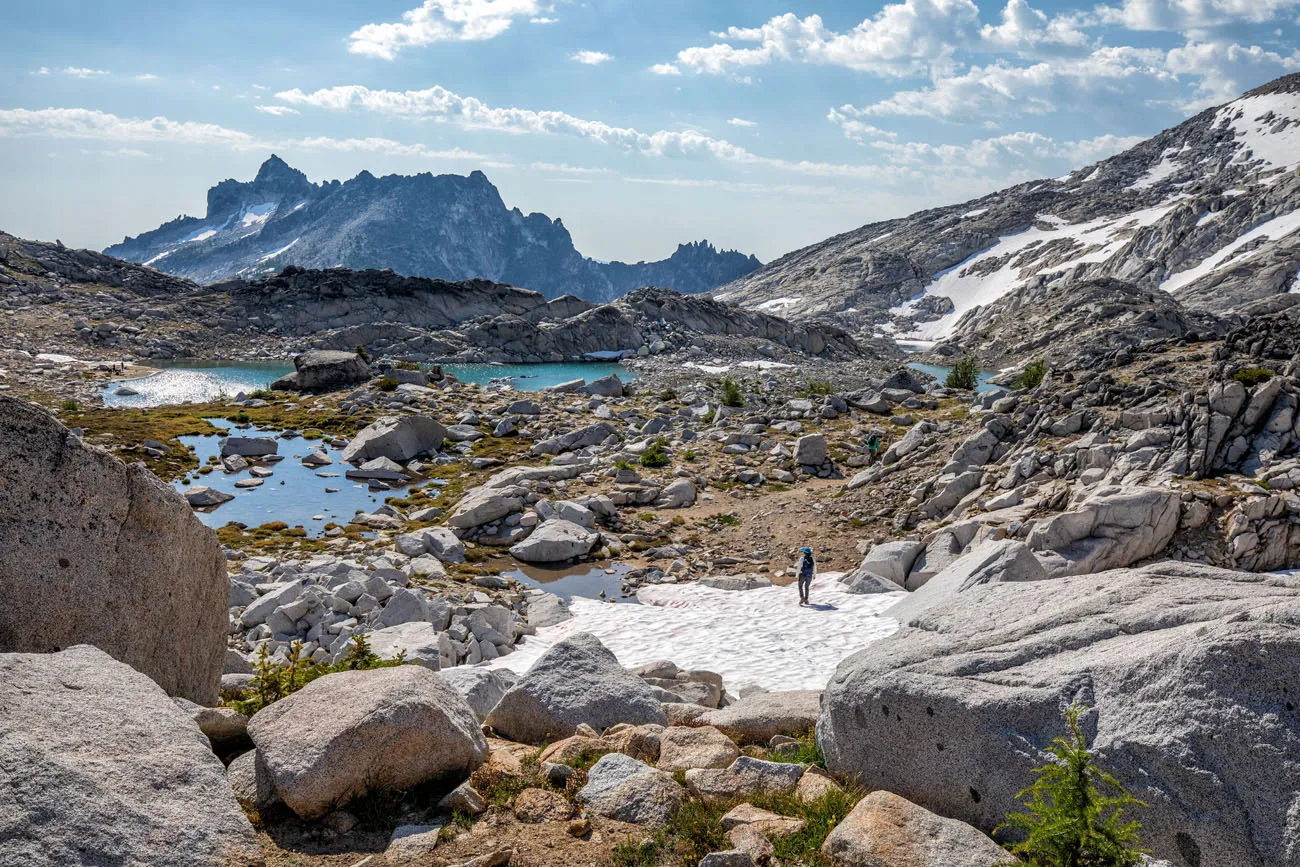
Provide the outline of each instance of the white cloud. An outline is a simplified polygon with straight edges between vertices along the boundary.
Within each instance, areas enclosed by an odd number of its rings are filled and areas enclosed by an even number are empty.
[[[260,143],[249,134],[208,123],[178,122],[162,117],[147,119],[130,119],[95,110],[80,108],[61,109],[50,108],[38,110],[16,109],[0,109],[0,137],[37,136],[56,138],[126,141],[167,141],[197,144],[217,144],[241,148],[261,147]]]
[[[581,64],[594,66],[604,63],[613,59],[612,55],[599,51],[585,50],[575,52],[570,55],[570,59],[574,60]]]
[[[897,137],[897,133],[879,128],[862,120],[865,112],[850,105],[844,105],[837,109],[833,108],[828,111],[827,119],[841,127],[846,138],[864,143],[871,139],[884,138],[892,139]]]
[[[960,74],[936,77],[929,88],[899,91],[884,100],[861,109],[860,114],[883,116],[923,116],[951,120],[1050,114],[1063,106],[1105,103],[1113,106],[1136,94],[1145,100],[1176,94],[1179,82],[1165,64],[1165,53],[1157,49],[1140,49],[1121,46],[1100,48],[1083,58],[1060,58],[1020,67],[1001,61],[983,67],[975,66]]]
[[[340,139],[319,136],[288,140],[276,146],[355,153],[379,153],[390,156],[416,157],[429,159],[470,161],[489,167],[509,167],[513,164],[498,161],[490,161],[485,155],[460,148],[440,150],[430,148],[422,144],[406,144],[389,139],[376,137]]]
[[[745,128],[753,128],[758,126],[757,122],[737,117],[732,117],[726,122],[730,125]]]
[[[1119,6],[1098,6],[1096,12],[1103,23],[1116,24],[1134,30],[1183,32],[1238,23],[1263,23],[1273,19],[1285,11],[1300,6],[1300,0],[1126,0]]]
[[[678,52],[674,61],[651,67],[662,74],[685,70],[712,75],[735,75],[740,70],[782,61],[843,67],[885,76],[899,77],[955,69],[954,56],[962,49],[987,52],[1032,51],[1048,46],[1080,49],[1088,43],[1079,15],[1050,17],[1030,7],[1027,0],[1008,0],[1000,25],[980,25],[978,8],[972,0],[906,0],[884,6],[880,12],[844,33],[828,29],[818,14],[800,18],[792,12],[772,18],[757,28],[733,27],[713,35],[721,41],[712,45],[691,47]]]
[[[141,149],[121,147],[123,148],[94,150],[84,148],[80,150],[83,155],[97,155],[115,158],[150,158],[151,154]]]
[[[665,76],[676,76],[681,75],[681,70],[675,65],[670,63],[654,64],[650,69],[654,74]]]
[[[691,130],[680,131],[660,130],[649,133],[574,116],[563,112],[491,107],[475,98],[460,96],[440,86],[418,91],[373,90],[364,86],[353,85],[322,89],[309,93],[296,89],[276,93],[277,98],[294,105],[304,105],[333,110],[368,110],[390,117],[429,118],[454,121],[468,128],[497,130],[501,132],[569,135],[649,156],[683,159],[707,158],[740,165],[763,167],[816,175],[880,180],[886,176],[879,167],[774,158],[756,155],[735,144]]]
[[[559,19],[554,17],[549,17],[539,16],[537,17],[533,17],[529,19],[530,23],[543,25],[557,23]]]
[[[287,106],[258,104],[254,106],[254,109],[259,112],[274,116],[297,115],[301,113],[297,110]]]
[[[159,76],[151,73],[142,73],[134,76],[134,80],[144,82],[158,80]]]
[[[84,67],[67,66],[53,69],[46,66],[41,66],[30,74],[41,76],[46,76],[55,74],[84,79],[103,77],[111,75],[110,71]]]
[[[892,164],[914,168],[939,167],[969,175],[980,175],[999,170],[1009,170],[1027,177],[1036,175],[1038,168],[1029,161],[1060,160],[1074,166],[1088,164],[1113,155],[1142,141],[1142,137],[1121,137],[1105,135],[1085,140],[1059,142],[1048,136],[1033,132],[1016,132],[996,137],[975,140],[963,145],[935,145],[924,142],[899,143],[884,141],[872,142],[872,146],[884,152]]]
[[[491,39],[507,31],[515,19],[525,17],[532,20],[545,11],[538,0],[425,0],[421,6],[403,13],[401,22],[369,23],[350,34],[349,52],[391,60],[404,48],[417,47],[443,41],[477,41]]]
[[[1201,77],[1197,89],[1197,99],[1187,102],[1183,107],[1190,110],[1202,108],[1235,98],[1246,88],[1261,81],[1300,69],[1300,49],[1285,56],[1258,46],[1245,46],[1220,42],[1189,42],[1184,46],[1170,50],[1166,58],[1166,66],[1172,73]]]

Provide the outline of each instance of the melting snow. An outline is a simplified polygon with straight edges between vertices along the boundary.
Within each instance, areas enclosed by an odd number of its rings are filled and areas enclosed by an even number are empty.
[[[721,374],[726,372],[731,369],[729,365],[707,365],[695,362],[685,362],[683,366],[689,368],[697,369],[704,372],[712,374]]]
[[[294,246],[301,238],[296,238],[285,246],[279,249],[260,257],[259,262],[265,262],[284,253]]]
[[[804,303],[804,299],[795,297],[782,297],[769,300],[756,305],[752,309],[763,312],[772,313]]]
[[[763,370],[795,368],[795,365],[791,364],[768,360],[747,360],[739,363],[740,367]]]
[[[813,579],[809,607],[800,607],[795,586],[736,591],[716,590],[695,584],[646,586],[637,592],[641,605],[614,604],[576,597],[569,606],[575,617],[525,638],[516,651],[490,663],[523,673],[550,647],[574,633],[589,632],[597,636],[624,666],[631,667],[666,658],[685,668],[705,669],[721,674],[729,689],[754,684],[770,689],[824,689],[840,660],[897,630],[897,620],[880,614],[907,594],[849,594],[834,580],[841,573],[825,573]]]
[[[243,227],[249,227],[265,223],[276,210],[276,203],[263,203],[261,204],[247,206],[244,210],[240,222]]]
[[[153,257],[142,263],[146,267],[150,266],[154,263],[171,254],[175,250],[167,250]]]
[[[1242,257],[1234,257],[1235,253],[1243,247],[1257,240],[1278,240],[1300,229],[1300,210],[1272,219],[1243,234],[1193,267],[1172,274],[1161,284],[1161,288],[1169,292],[1174,292],[1223,267],[1234,265],[1255,255],[1255,250]]]
[[[981,208],[970,211],[961,215],[962,219],[974,218],[982,215],[988,212],[989,208]]]
[[[1228,125],[1242,148],[1237,158],[1244,161],[1246,152],[1251,152],[1250,159],[1263,161],[1271,166],[1292,167],[1300,164],[1300,93],[1274,93],[1241,98],[1223,107],[1216,117],[1215,125]],[[1271,113],[1274,117],[1267,121],[1259,119]]]
[[[934,321],[922,323],[903,337],[935,340],[945,338],[965,312],[995,301],[1024,282],[1020,267],[1014,264],[1029,247],[1064,240],[1078,241],[1073,256],[1037,273],[1057,273],[1081,264],[1104,262],[1119,252],[1130,239],[1132,230],[1155,223],[1178,203],[1175,199],[1150,208],[1076,224],[1060,223],[1047,228],[1036,225],[1022,232],[1001,237],[996,244],[937,274],[922,294],[889,311],[904,316],[913,313],[921,299],[927,295],[948,296],[956,306],[952,312]],[[991,260],[1004,260],[999,268],[987,271],[971,267]],[[1052,215],[1040,215],[1040,221],[1049,222]]]
[[[1126,189],[1137,190],[1147,188],[1167,179],[1176,173],[1180,167],[1178,163],[1174,162],[1174,157],[1182,153],[1186,146],[1182,148],[1169,148],[1162,153],[1161,160],[1147,171],[1144,175],[1129,185]]]

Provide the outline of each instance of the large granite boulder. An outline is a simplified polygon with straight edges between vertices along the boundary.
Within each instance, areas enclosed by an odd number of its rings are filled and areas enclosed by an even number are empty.
[[[525,539],[510,547],[510,553],[518,560],[529,563],[557,563],[587,555],[601,539],[600,532],[589,529],[571,521],[557,519],[544,522]]]
[[[887,791],[875,791],[866,796],[827,836],[821,852],[839,867],[992,867],[1017,863],[1012,857],[985,834],[962,822],[937,815]]]
[[[622,667],[614,655],[589,633],[578,633],[548,649],[503,697],[488,716],[486,722],[502,737],[522,743],[539,743],[571,736],[579,724],[585,723],[600,731],[619,723],[638,725],[647,723],[666,724],[666,717],[652,687]]]
[[[1075,702],[1094,709],[1083,718],[1098,760],[1149,807],[1136,811],[1146,848],[1180,866],[1229,864],[1250,867],[1293,863],[1300,848],[1295,778],[1300,759],[1300,578],[1235,572],[1188,564],[1164,564],[1035,582],[975,586],[921,613],[907,627],[842,661],[827,688],[816,733],[829,769],[873,788],[889,790],[925,808],[992,833],[1048,756],[1044,750],[1064,732],[1063,711]]]
[[[906,624],[919,613],[973,587],[990,583],[1045,580],[1050,576],[1026,544],[1009,538],[979,543],[884,613]]]
[[[225,654],[229,589],[223,554],[214,532],[199,521],[183,497],[140,465],[127,465],[101,448],[88,447],[46,411],[30,403],[0,396],[0,580],[5,604],[0,605],[0,652],[54,652],[80,643],[94,645],[153,679],[167,692],[203,704],[215,704]]]
[[[282,800],[302,818],[313,819],[367,791],[384,788],[403,790],[430,780],[462,780],[486,760],[487,748],[478,720],[462,696],[433,672],[415,664],[327,675],[256,713],[248,724],[248,732]]]
[[[418,456],[435,452],[439,449],[445,437],[445,429],[435,418],[419,415],[384,416],[366,427],[351,439],[340,455],[341,461],[349,463],[358,463],[380,458],[385,458],[404,463]]]
[[[271,386],[275,390],[310,392],[326,392],[344,389],[367,381],[371,375],[369,365],[355,352],[323,350],[312,350],[294,357],[295,372],[274,381]]]
[[[149,678],[94,647],[81,644],[53,654],[0,654],[0,864],[28,867],[60,867],[73,864],[237,867],[263,863],[253,830],[236,801],[222,765],[192,719]]]
[[[1049,573],[1053,575],[1085,574],[1128,566],[1159,554],[1172,539],[1178,527],[1181,507],[1179,492],[1171,490],[1142,487],[1106,487],[1097,491],[1076,507],[1036,524],[1026,541],[1029,547],[1042,554]]]

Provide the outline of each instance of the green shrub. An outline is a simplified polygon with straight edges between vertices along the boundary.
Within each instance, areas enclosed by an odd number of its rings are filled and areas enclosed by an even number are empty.
[[[955,389],[973,390],[977,387],[980,370],[978,363],[972,357],[964,357],[957,361],[947,376],[945,382],[945,387]]]
[[[672,388],[668,388],[661,392],[659,396],[660,400],[667,402],[668,401],[676,400],[678,397],[677,393]]]
[[[320,663],[302,655],[302,641],[296,641],[291,645],[288,660],[283,664],[278,664],[271,659],[264,643],[260,648],[254,664],[254,676],[245,690],[247,698],[230,702],[230,706],[240,713],[250,716],[259,710],[298,690],[317,678],[333,673],[352,670],[365,670],[402,665],[405,661],[405,650],[401,651],[395,660],[382,659],[372,651],[364,634],[354,634],[352,644],[345,656],[336,663]]]
[[[392,377],[384,377],[378,381],[378,387],[381,391],[388,392],[392,392],[396,390],[398,383],[396,379]]]
[[[745,402],[741,387],[737,381],[727,376],[721,382],[722,402],[724,406],[733,407],[742,407]]]
[[[1135,867],[1142,862],[1139,846],[1140,823],[1123,820],[1123,810],[1128,807],[1145,805],[1128,793],[1114,777],[1097,766],[1079,724],[1079,717],[1085,709],[1075,704],[1066,713],[1069,736],[1055,739],[1049,750],[1055,758],[1048,764],[1033,771],[1038,777],[1031,786],[1018,794],[1029,812],[1008,814],[1006,821],[994,831],[1010,830],[1024,833],[1025,839],[1008,847],[1030,867]]]
[[[800,394],[805,397],[822,396],[827,396],[833,394],[833,387],[829,380],[814,380],[808,382],[806,386],[800,390]]]
[[[820,851],[826,837],[852,810],[865,794],[854,786],[841,790],[832,790],[813,802],[807,804],[794,794],[772,795],[760,795],[750,800],[758,807],[783,815],[805,819],[805,827],[797,833],[774,841],[776,860],[783,864],[799,864],[820,867],[833,867],[833,862]]]
[[[361,344],[357,344],[354,348],[354,352],[364,361],[368,363],[371,359],[371,358],[365,346]]]
[[[690,462],[696,461],[698,458],[698,454],[692,449],[686,449],[682,451],[681,455],[684,460]]]
[[[75,399],[67,398],[60,403],[60,411],[67,413],[74,413],[80,411],[79,403]]]
[[[1049,368],[1046,359],[1040,359],[1029,363],[1011,385],[1013,389],[1032,389],[1037,387],[1043,380]]]
[[[248,393],[247,398],[255,400],[259,399],[264,400],[271,400],[275,397],[273,391],[266,389],[258,389]]]
[[[418,371],[419,369],[418,365],[414,362],[408,361],[400,361],[395,367],[398,369],[408,371]]]
[[[1233,374],[1231,378],[1249,388],[1269,380],[1275,375],[1275,371],[1267,368],[1256,367],[1240,370]]]
[[[246,411],[241,411],[233,416],[233,421],[238,424],[247,424],[251,422],[251,417]]]
[[[662,847],[662,834],[636,841],[629,837],[623,841],[614,845],[611,851],[611,866],[616,867],[656,867],[660,862],[660,851]]]
[[[652,441],[640,457],[641,465],[648,468],[661,468],[669,465],[670,459],[666,451],[667,441],[661,437]]]
[[[702,422],[706,424],[711,424],[716,419],[717,413],[716,409],[710,407],[702,418]]]

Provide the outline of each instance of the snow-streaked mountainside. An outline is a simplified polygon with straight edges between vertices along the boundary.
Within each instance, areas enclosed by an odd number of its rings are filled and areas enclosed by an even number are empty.
[[[596,302],[611,300],[637,287],[655,285],[690,293],[708,290],[760,267],[757,258],[732,251],[719,251],[706,241],[681,245],[669,259],[646,263],[600,262],[581,256],[561,220],[506,207],[493,183],[480,171],[459,175],[374,176],[365,171],[345,182],[311,183],[305,175],[272,154],[250,183],[226,180],[209,189],[205,218],[182,217],[105,250],[108,254],[203,283],[275,273],[289,264],[312,268],[390,269],[402,275],[454,280],[482,278],[532,289],[550,297],[571,294]]]
[[[792,318],[824,317],[853,328],[921,339],[942,339],[981,316],[978,309],[1014,291],[1051,295],[1054,288],[1111,277],[1139,289],[1169,292],[1187,310],[1223,314],[1259,299],[1295,289],[1300,280],[1300,77],[1292,74],[1209,110],[1114,157],[1055,179],[1029,182],[962,204],[920,212],[905,218],[871,224],[786,255],[714,292],[718,299]]]

